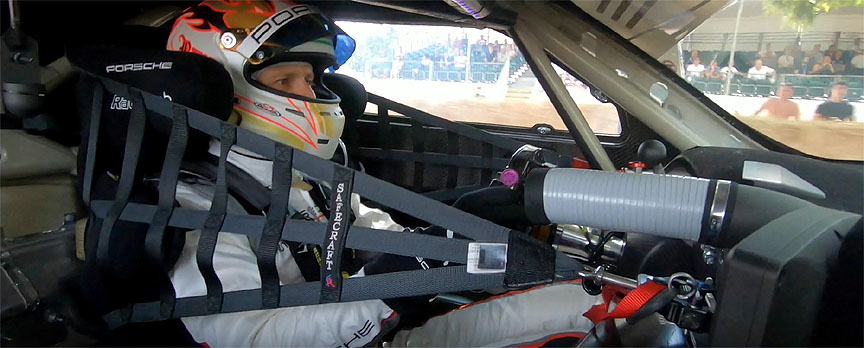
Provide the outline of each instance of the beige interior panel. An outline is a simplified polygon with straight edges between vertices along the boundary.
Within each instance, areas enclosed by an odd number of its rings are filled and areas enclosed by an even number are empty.
[[[76,166],[76,158],[72,150],[59,144],[39,136],[30,135],[21,130],[0,130],[0,177],[1,181],[56,174],[71,174]]]
[[[6,186],[0,187],[0,229],[4,238],[15,238],[25,235],[56,229],[63,225],[65,213],[76,213],[80,216],[83,210],[80,205],[77,191],[73,183],[74,177],[68,176],[67,184]]]

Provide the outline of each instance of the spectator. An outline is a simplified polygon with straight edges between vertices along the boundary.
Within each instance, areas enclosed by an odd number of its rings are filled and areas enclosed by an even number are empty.
[[[829,46],[828,50],[826,50],[825,55],[830,55],[833,59],[835,51],[838,51],[837,45],[835,44],[833,44]]]
[[[402,61],[402,57],[401,55],[397,55],[394,59],[390,75],[391,78],[400,78],[400,72],[403,66],[404,62]]]
[[[688,64],[692,64],[696,59],[700,59],[699,54],[701,53],[697,50],[693,50],[691,53],[691,56],[689,60],[688,59]]]
[[[701,63],[700,57],[694,57],[692,63],[687,66],[685,70],[687,75],[690,79],[695,78],[702,77],[706,69]]]
[[[461,71],[465,71],[469,60],[468,56],[466,55],[464,50],[460,50],[460,54],[454,58],[454,66],[456,70]]]
[[[733,64],[730,69],[729,65],[725,67],[720,70],[723,79],[724,78],[725,79],[730,73],[730,71],[733,79],[736,75],[741,75],[741,74]]]
[[[766,66],[777,66],[777,58],[775,52],[771,48],[771,43],[767,43],[764,50],[758,53],[760,58]]]
[[[492,43],[488,43],[490,44],[487,44],[487,51],[488,53],[486,61],[490,63],[495,61],[497,59],[498,53],[498,49],[496,45]]]
[[[772,98],[765,102],[755,114],[757,116],[766,111],[769,117],[782,119],[797,120],[800,118],[800,110],[798,105],[789,99],[793,96],[793,86],[785,84],[777,88],[777,98]]]
[[[804,59],[805,53],[801,44],[800,43],[792,44],[794,61],[798,65],[794,68],[800,72],[805,72],[808,70],[806,66],[802,65],[804,64]],[[804,69],[800,68],[804,66]]]
[[[491,55],[489,44],[484,43],[480,45],[479,44],[480,55],[479,59],[474,61],[481,62],[488,62]]]
[[[778,59],[777,72],[783,74],[788,74],[797,73],[797,69],[795,69],[795,60],[793,55],[793,51],[791,47],[785,49],[784,55],[780,56]]]
[[[720,78],[724,77],[724,75],[721,71],[718,65],[718,61],[714,60],[715,61],[712,61],[708,69],[705,71],[704,76],[706,78]]]
[[[834,68],[836,74],[841,74],[845,72],[846,68],[845,60],[843,58],[844,52],[839,50],[835,50],[833,54],[831,61],[831,63]]]
[[[813,46],[813,50],[809,52],[805,55],[804,62],[805,66],[809,68],[813,65],[818,64],[821,62],[824,55],[821,49],[821,44],[817,44]]]
[[[816,120],[821,119],[839,121],[854,121],[853,115],[854,109],[852,105],[843,100],[848,92],[848,87],[846,82],[842,81],[838,81],[832,86],[830,99],[817,107],[814,117]]]
[[[835,74],[835,69],[832,64],[832,60],[830,56],[825,55],[820,63],[814,65],[810,73],[812,75],[828,75]]]
[[[854,56],[850,62],[850,69],[848,69],[848,73],[855,75],[864,75],[864,51],[858,50],[854,52]]]
[[[747,77],[753,80],[765,80],[769,78],[769,77],[773,77],[775,72],[773,68],[763,65],[763,61],[761,59],[757,59],[755,62],[753,67],[748,70]]]
[[[481,45],[485,46],[487,43],[487,42],[484,36],[481,35],[477,42],[477,45]]]
[[[424,73],[419,77],[422,79],[426,79],[429,77],[429,73],[433,62],[432,61],[429,57],[428,55],[424,55],[421,61],[421,66],[420,71]]]

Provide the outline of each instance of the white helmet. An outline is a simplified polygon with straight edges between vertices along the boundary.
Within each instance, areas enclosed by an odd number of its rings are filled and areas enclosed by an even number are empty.
[[[331,21],[312,6],[298,4],[288,1],[205,1],[184,11],[174,24],[167,45],[168,50],[191,52],[205,56],[222,63],[232,77],[235,96],[235,113],[241,118],[239,126],[317,156],[328,159],[334,154],[344,127],[344,115],[339,106],[340,98],[322,84],[322,76],[326,68],[339,68],[354,51],[355,42]],[[253,78],[253,74],[275,64],[303,62],[311,65],[314,73],[313,98],[283,92],[266,86]]]

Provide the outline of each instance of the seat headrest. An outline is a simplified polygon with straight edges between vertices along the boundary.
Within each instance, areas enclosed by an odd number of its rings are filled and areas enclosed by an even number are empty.
[[[220,63],[197,54],[160,50],[132,48],[115,45],[96,45],[67,50],[67,56],[73,65],[91,74],[117,81],[226,121],[233,110],[233,86],[230,76]],[[117,172],[121,166],[128,122],[133,102],[122,96],[106,93],[103,101],[99,151],[103,154],[108,171]],[[161,165],[171,128],[171,119],[166,117],[149,117],[139,165],[144,170],[158,170]],[[187,152],[200,150],[209,138],[200,133],[191,132]],[[79,105],[89,105],[92,99],[93,85],[85,85],[78,90]],[[78,107],[81,112],[89,112],[87,108]]]
[[[349,121],[359,119],[364,113],[368,99],[368,96],[364,86],[357,80],[351,77],[345,75],[333,73],[323,74],[323,83],[341,99],[340,106]]]
[[[92,74],[105,77],[171,100],[180,104],[224,120],[229,117],[233,106],[233,85],[230,76],[221,64],[211,59],[193,53],[123,47],[106,45],[84,47],[78,52],[69,52],[69,59],[72,64]],[[109,112],[118,108],[109,108]]]

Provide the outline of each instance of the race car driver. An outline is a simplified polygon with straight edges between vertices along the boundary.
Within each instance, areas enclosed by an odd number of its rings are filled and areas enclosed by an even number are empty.
[[[319,157],[329,159],[336,151],[344,123],[338,97],[325,86],[322,79],[325,69],[342,64],[353,51],[353,41],[330,20],[311,6],[279,1],[247,2],[209,1],[187,9],[173,25],[167,49],[199,54],[221,62],[232,77],[236,97],[233,118],[239,126]],[[181,319],[194,341],[212,346],[364,346],[374,343],[395,324],[397,313],[381,300],[367,301],[222,314]],[[257,243],[242,234],[220,233],[212,262],[225,292],[259,288],[261,284],[254,247]],[[463,317],[494,315],[497,319],[525,326],[520,315],[507,309],[515,303],[494,301],[459,312],[461,316],[447,315],[436,322],[457,323],[465,330],[451,329],[447,344],[472,345],[498,342],[515,334],[505,325],[476,325],[477,331],[469,329]],[[178,298],[206,295],[206,284],[196,264],[196,251],[200,234],[190,231],[180,258],[170,275]],[[520,337],[545,334],[548,329],[577,329],[583,332],[590,328],[578,309],[595,301],[571,285],[549,287],[567,293],[567,298],[583,295],[578,301],[568,300],[576,309],[568,307],[538,322],[555,321],[558,325],[529,326],[528,332],[515,333]],[[294,171],[289,201],[291,212],[316,221],[327,220],[314,196],[320,185]],[[287,246],[277,252],[276,263],[281,284],[311,281],[307,262],[301,265],[300,258],[314,253],[314,246]],[[227,160],[249,174],[265,186],[271,186],[272,162],[250,151],[234,146]],[[397,231],[404,230],[387,213],[363,206],[354,194],[351,206],[356,217],[353,225]],[[188,208],[209,209],[213,186],[178,184],[177,197],[181,205]],[[439,331],[435,325],[401,335],[404,345],[441,345],[441,341],[429,339]],[[394,265],[422,266],[403,262],[414,258],[402,258],[397,262],[374,261],[358,273]],[[213,140],[209,152],[218,156],[220,144]],[[535,296],[517,303],[528,304],[543,297]]]
[[[337,49],[348,49],[338,53],[349,55],[353,49],[337,26],[312,7],[285,2],[240,2],[214,1],[204,2],[185,11],[174,24],[167,45],[167,49],[200,54],[222,63],[232,77],[236,99],[232,118],[239,122],[239,126],[319,157],[329,159],[337,149],[345,117],[339,107],[340,99],[322,83],[324,69],[342,62],[337,62]],[[364,334],[351,345],[364,345],[372,342],[388,322],[395,322],[395,312],[379,300],[354,303],[224,314],[183,319],[184,325],[195,340],[213,346],[339,346],[350,340],[358,330]],[[220,233],[213,259],[214,268],[226,292],[261,287],[254,247],[257,243],[240,234]],[[177,298],[206,295],[206,285],[196,263],[196,251],[200,234],[196,231],[189,233],[181,256],[171,274]],[[306,257],[314,259],[315,247],[310,245],[291,247],[285,242],[275,256],[281,284],[289,284],[317,280],[307,279],[319,271],[300,268],[312,268],[299,259]],[[315,221],[327,220],[322,208],[316,201],[317,184],[296,171],[285,175],[294,175],[289,200],[290,212]],[[228,161],[252,176],[264,186],[271,186],[272,162],[250,151],[234,146],[228,156]],[[403,229],[385,213],[361,205],[355,194],[352,201],[356,225],[398,231]],[[209,209],[213,186],[180,184],[176,196],[182,207]],[[220,145],[214,140],[209,151],[218,156]],[[328,330],[299,329],[323,327]]]

